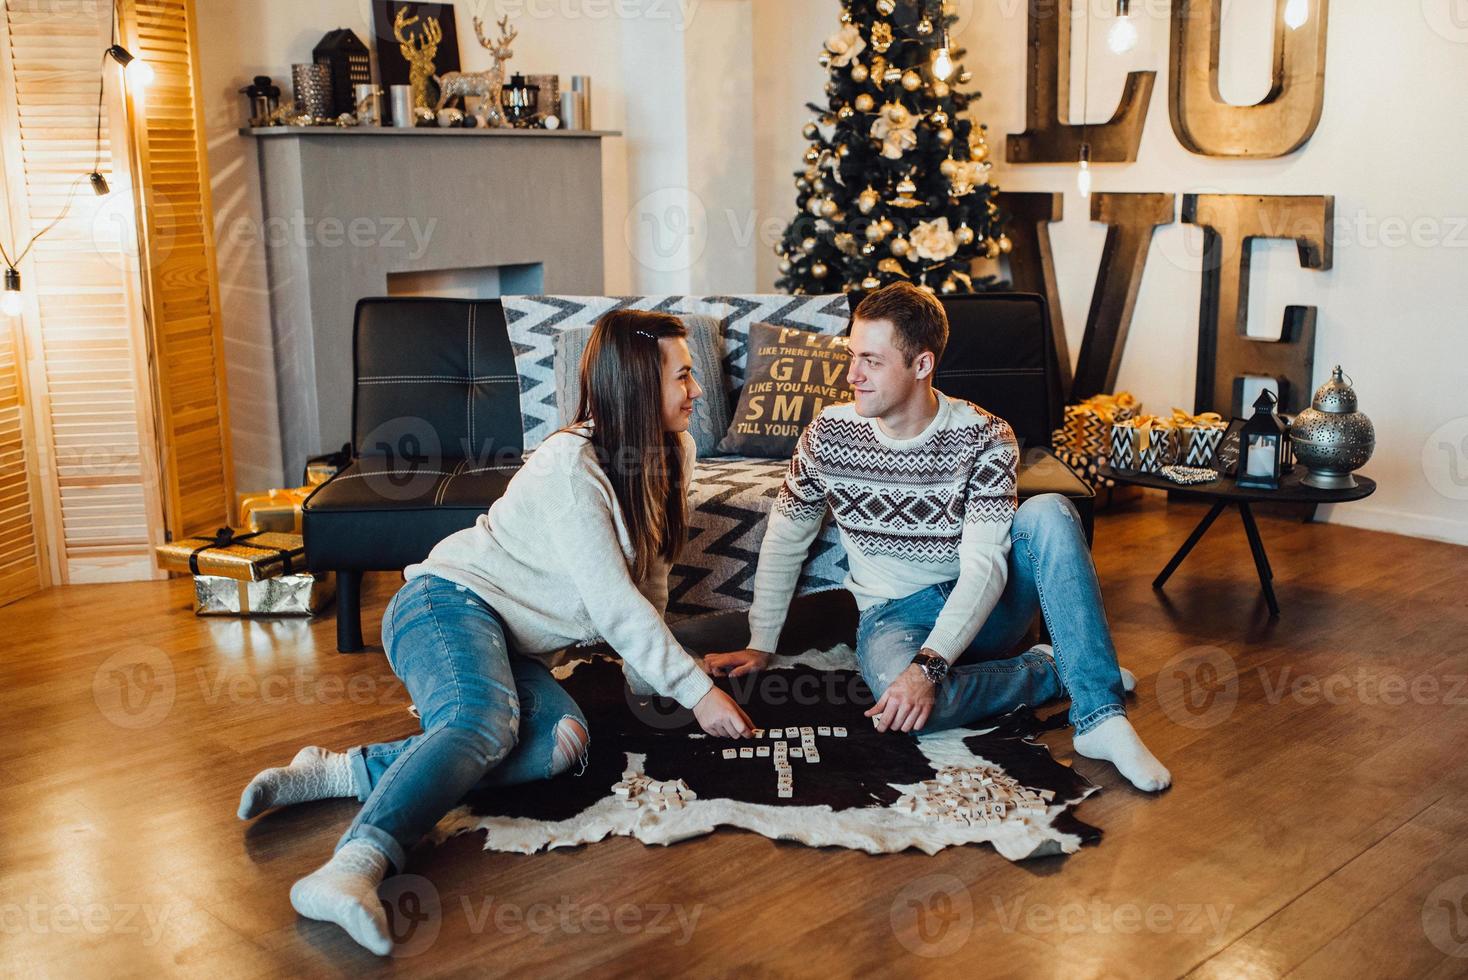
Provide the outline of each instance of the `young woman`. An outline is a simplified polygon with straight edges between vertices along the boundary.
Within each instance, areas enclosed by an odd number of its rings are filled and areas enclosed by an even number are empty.
[[[408,851],[475,785],[507,786],[557,775],[583,760],[589,743],[585,718],[539,657],[575,644],[603,637],[625,661],[629,674],[690,709],[708,734],[738,738],[751,730],[750,720],[676,641],[664,623],[668,571],[686,537],[686,497],[694,459],[694,442],[687,433],[694,399],[700,397],[681,321],[669,314],[615,310],[598,320],[580,366],[580,404],[574,423],[545,440],[477,524],[441,541],[424,562],[405,569],[406,582],[387,606],[382,627],[384,650],[420,712],[423,733],[401,741],[355,747],[342,754],[308,745],[285,767],[263,771],[244,790],[238,815],[245,820],[271,807],[330,797],[355,796],[365,804],[325,865],[293,886],[291,904],[305,917],[338,923],[364,947],[385,956],[393,945],[376,889],[391,869],[402,872]]]

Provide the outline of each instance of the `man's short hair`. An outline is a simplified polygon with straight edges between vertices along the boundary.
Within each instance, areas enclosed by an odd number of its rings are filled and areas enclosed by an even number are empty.
[[[897,282],[868,294],[861,300],[854,313],[854,319],[890,322],[893,326],[893,342],[909,366],[921,352],[932,351],[935,362],[940,361],[946,346],[949,330],[946,314],[936,297],[909,283]]]

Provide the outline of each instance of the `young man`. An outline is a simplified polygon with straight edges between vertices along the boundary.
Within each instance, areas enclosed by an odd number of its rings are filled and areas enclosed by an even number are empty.
[[[764,668],[778,641],[804,560],[829,506],[838,525],[851,570],[846,581],[861,610],[856,650],[862,675],[879,700],[869,712],[879,731],[951,728],[1069,694],[1076,753],[1111,763],[1139,789],[1159,792],[1170,784],[1170,774],[1144,746],[1125,715],[1124,673],[1118,666],[1091,558],[1077,512],[1061,494],[1045,494],[1016,507],[1017,442],[1008,423],[969,402],[946,397],[931,384],[949,335],[946,315],[934,296],[900,282],[866,296],[853,315],[849,374],[855,400],[827,408],[804,430],[768,523],[755,578],[749,649],[705,658],[713,672],[737,675]],[[1037,610],[1043,613],[1054,643],[1002,660],[1022,640]]]

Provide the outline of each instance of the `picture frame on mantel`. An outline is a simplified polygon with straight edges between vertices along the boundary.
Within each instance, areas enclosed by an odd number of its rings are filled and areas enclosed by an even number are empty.
[[[406,10],[409,18],[417,16],[419,20],[409,29],[415,33],[420,32],[431,17],[437,20],[442,33],[433,60],[434,74],[441,76],[447,72],[461,69],[454,8],[453,3],[424,3],[405,0],[372,0],[373,30],[378,63],[379,85],[383,93],[382,103],[385,124],[391,122],[390,100],[388,96],[393,85],[410,84],[411,65],[403,55],[393,27],[400,11]],[[431,103],[437,100],[437,85],[429,78],[426,91]]]

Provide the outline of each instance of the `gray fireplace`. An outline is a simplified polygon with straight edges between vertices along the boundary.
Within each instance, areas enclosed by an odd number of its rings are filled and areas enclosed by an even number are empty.
[[[470,298],[529,293],[598,294],[603,292],[601,138],[614,133],[580,131],[274,127],[241,131],[258,142],[284,468],[288,480],[295,479],[308,455],[333,450],[349,440],[352,397],[352,318],[359,298],[388,295],[440,295]]]

